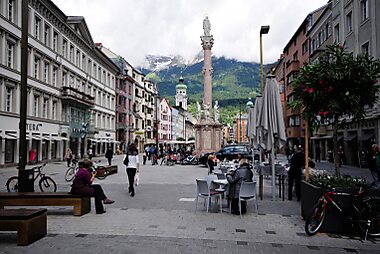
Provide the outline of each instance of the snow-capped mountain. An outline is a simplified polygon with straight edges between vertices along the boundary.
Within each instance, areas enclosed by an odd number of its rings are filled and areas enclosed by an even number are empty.
[[[146,58],[143,68],[152,71],[158,71],[168,69],[172,67],[180,67],[180,66],[184,67],[198,63],[202,61],[203,61],[203,53],[201,50],[194,58],[190,59],[185,59],[184,57],[177,55],[175,56],[171,55],[167,56],[151,55],[147,55]]]

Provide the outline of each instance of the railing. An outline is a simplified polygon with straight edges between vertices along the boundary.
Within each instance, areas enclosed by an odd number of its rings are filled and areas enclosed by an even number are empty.
[[[73,87],[64,86],[63,88],[62,86],[62,93],[61,93],[63,101],[64,100],[72,100],[79,103],[84,104],[88,106],[93,106],[94,104],[94,97]]]

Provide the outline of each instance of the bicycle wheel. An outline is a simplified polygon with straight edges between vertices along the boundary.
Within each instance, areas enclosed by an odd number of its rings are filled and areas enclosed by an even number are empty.
[[[379,236],[380,234],[380,203],[370,203],[360,211],[359,216],[359,220],[358,222],[360,230],[365,234],[365,236],[369,235],[370,236]]]
[[[307,235],[312,236],[316,234],[322,225],[325,218],[326,211],[326,207],[323,202],[319,202],[311,208],[312,214],[306,221],[305,224],[305,231]]]
[[[102,166],[100,166],[96,169],[96,173],[95,177],[100,180],[102,180],[106,178],[108,174],[109,173],[107,168]]]
[[[72,181],[74,179],[75,173],[75,167],[69,167],[66,172],[65,175],[65,180],[68,182]]]
[[[19,181],[17,176],[12,176],[14,177],[9,178],[6,183],[7,191],[10,192],[18,192],[18,183]]]
[[[48,176],[45,176],[40,179],[39,184],[40,190],[43,192],[56,192],[57,188],[57,186],[55,182],[52,178]]]

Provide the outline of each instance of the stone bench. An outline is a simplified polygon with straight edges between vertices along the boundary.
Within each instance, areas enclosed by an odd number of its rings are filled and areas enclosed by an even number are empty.
[[[76,216],[80,216],[90,212],[91,208],[90,203],[90,197],[85,197],[65,192],[19,192],[10,193],[0,193],[0,209],[6,206],[73,206],[73,214]]]
[[[18,245],[23,246],[28,245],[46,236],[47,232],[47,209],[0,209],[0,231],[17,231],[18,239]]]

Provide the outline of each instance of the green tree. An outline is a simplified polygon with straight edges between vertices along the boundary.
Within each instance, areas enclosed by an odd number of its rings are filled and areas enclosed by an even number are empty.
[[[352,118],[353,121],[360,121],[366,116],[366,107],[372,107],[378,100],[379,85],[377,85],[380,69],[380,61],[367,55],[361,55],[355,56],[351,53],[346,51],[342,45],[329,45],[324,51],[318,59],[314,62],[306,65],[300,70],[300,74],[291,84],[293,89],[294,101],[287,105],[293,109],[302,109],[304,118],[315,127],[325,120],[329,120],[333,127],[333,142],[334,146],[333,151],[336,175],[340,177],[340,171],[338,155],[338,130],[342,123],[338,121],[343,117]]]

